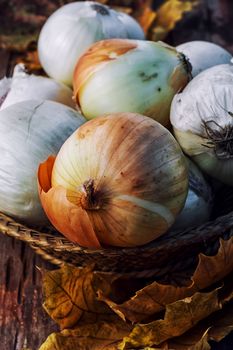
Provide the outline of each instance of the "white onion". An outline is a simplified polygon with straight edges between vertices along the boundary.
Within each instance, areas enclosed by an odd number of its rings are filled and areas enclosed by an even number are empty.
[[[194,77],[198,74],[204,70],[216,65],[227,63],[229,63],[232,57],[232,55],[226,50],[220,46],[211,42],[203,41],[191,41],[181,44],[176,47],[177,51],[182,52],[189,60],[192,66],[192,76]]]
[[[40,61],[44,69],[49,76],[68,85],[72,85],[72,77],[74,69],[78,59],[91,44],[97,41],[107,38],[121,38],[144,39],[144,34],[142,29],[138,23],[131,17],[125,13],[117,12],[104,5],[90,1],[82,2],[68,4],[60,8],[51,15],[43,27],[39,37],[38,46],[38,52]]]
[[[25,101],[13,105],[0,111],[0,152],[1,156],[0,163],[0,211],[27,223],[36,224],[47,221],[46,217],[40,203],[37,188],[37,169],[40,162],[45,160],[51,153],[56,154],[63,143],[71,133],[81,125],[85,120],[79,113],[68,107],[59,103],[48,101]]]
[[[188,159],[189,175],[189,188],[188,193],[185,204],[183,209],[176,219],[175,223],[172,227],[172,230],[183,230],[189,228],[193,226],[198,226],[208,221],[210,218],[213,201],[213,194],[211,188],[201,172],[198,168],[193,162]]]
[[[0,82],[0,109],[5,108],[15,103],[31,99],[50,100],[64,104],[73,108],[76,106],[72,99],[73,92],[69,87],[50,78],[44,77],[42,76],[30,75],[26,73],[25,68],[23,64],[19,64],[15,66],[12,78],[3,78]]]
[[[202,72],[193,79],[182,92],[174,97],[172,104],[170,117],[174,130],[175,135],[184,152],[191,157],[198,164],[200,168],[211,176],[226,184],[233,185],[233,64],[225,64],[223,65],[218,65]]]

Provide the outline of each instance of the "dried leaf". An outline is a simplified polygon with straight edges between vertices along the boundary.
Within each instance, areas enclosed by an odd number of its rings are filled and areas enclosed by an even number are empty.
[[[181,335],[197,324],[198,322],[221,308],[221,303],[219,302],[218,295],[219,289],[216,289],[208,293],[196,293],[191,297],[183,299],[171,304],[167,305],[164,319],[157,320],[147,324],[139,324],[135,326],[129,336],[124,338],[120,346],[120,350],[136,347],[157,345],[168,339]]]
[[[194,8],[193,7],[197,5],[197,1],[190,1],[172,0],[168,0],[163,4],[161,5],[157,11],[156,21],[154,22],[154,26],[153,30],[152,39],[156,41],[157,40],[163,40],[167,33],[173,29],[178,21],[181,20],[185,13],[190,11]]]
[[[157,14],[157,24],[162,27],[166,29],[167,31],[172,30],[175,26],[176,22],[180,20],[185,12],[191,11],[195,3],[195,2],[190,1],[172,0],[168,0],[158,9]]]
[[[220,239],[220,246],[218,252],[215,256],[206,256],[203,254],[199,254],[199,262],[196,270],[192,278],[196,285],[197,289],[203,289],[216,282],[228,275],[233,269],[233,258],[232,260],[233,252],[233,237],[229,238],[231,239],[226,240]]]
[[[229,305],[227,305],[223,310],[222,312],[217,315],[214,315],[209,323],[213,324],[208,333],[209,333],[209,339],[214,340],[219,342],[220,341],[226,337],[232,330],[233,332],[233,304]]]
[[[147,0],[145,1],[137,1],[138,9],[138,10],[135,15],[136,18],[138,22],[139,22],[145,33],[147,33],[152,24],[157,16],[155,11],[152,9],[152,5],[153,1],[151,0]]]
[[[116,314],[124,320],[128,319],[129,320],[134,323],[142,321],[152,315],[164,309],[166,305],[186,296],[191,296],[193,293],[193,285],[186,287],[177,287],[170,285],[165,285],[154,282],[140,290],[129,300],[119,305],[113,302],[110,298],[106,297],[102,291],[98,291],[99,299],[106,302]]]
[[[220,311],[212,315],[198,324],[198,325],[180,337],[174,338],[168,341],[161,346],[161,349],[188,350],[208,350],[211,348],[208,341],[213,340],[218,342],[225,338],[233,329],[233,303],[227,305]]]
[[[188,321],[186,322],[182,313],[182,308],[177,308],[177,306],[181,301],[175,303],[167,306],[164,320],[152,322],[150,325],[156,325],[153,336],[158,338],[173,334],[177,331],[177,327],[181,326],[180,330],[183,334],[163,342],[156,347],[157,349],[188,350],[204,350],[210,349],[209,340],[220,341],[233,330],[233,301],[229,302],[233,296],[233,286],[232,282],[233,274],[232,272],[224,281],[221,288],[215,290],[209,293],[210,298],[203,293],[200,299],[197,292],[193,297],[187,299],[191,301],[190,310],[185,310]],[[167,322],[167,328],[162,328],[161,323],[166,320],[166,315],[171,306],[174,312],[181,310],[181,316],[176,313],[171,314],[170,316],[171,323]],[[184,329],[182,326],[182,318],[185,323],[191,325],[190,329],[184,333]],[[203,310],[203,319],[195,326],[198,321],[195,317],[199,315],[200,316]],[[203,297],[207,297],[206,304],[202,298]],[[215,305],[220,311],[215,312]],[[164,335],[159,334],[165,329]],[[209,310],[210,315],[208,317],[208,306]],[[195,306],[195,296],[197,303]],[[147,325],[142,325],[143,327],[147,327]],[[144,343],[139,345],[144,346]],[[182,301],[185,302],[187,298]],[[120,345],[123,346],[124,342]],[[175,318],[177,315],[177,321]]]
[[[176,350],[210,350],[210,346],[208,342],[209,338],[209,329],[207,329],[201,336],[192,331],[190,332],[191,334],[188,333],[183,336],[177,338],[177,340],[175,337],[175,341],[169,341],[164,344],[161,348],[162,349],[171,349],[169,348]]]
[[[130,299],[119,305],[114,302],[102,291],[98,291],[99,299],[106,302],[111,308],[114,311],[124,320],[127,319],[133,322],[140,322],[150,316],[164,309],[166,305],[192,295],[196,292],[206,288],[212,284],[220,280],[230,273],[233,269],[233,237],[226,241],[221,239],[219,250],[215,256],[206,256],[202,254],[199,255],[199,263],[192,277],[188,286],[182,287],[178,287],[171,285],[166,285],[154,282],[140,290]]]
[[[0,21],[1,25],[0,32],[0,47],[22,52],[27,50],[28,45],[36,40],[43,24],[51,13],[64,4],[72,2],[74,0],[66,0],[62,1],[58,0],[34,0],[33,3],[28,0],[19,1],[15,0],[8,1],[4,0],[2,6],[0,3]],[[154,1],[150,0],[99,0],[99,2],[110,6],[116,9],[124,12],[130,14],[138,20],[143,28],[146,34],[148,34],[148,39],[159,40],[163,39],[168,32],[173,29],[177,21],[181,19],[184,13],[191,10],[195,4],[195,1],[168,0],[155,10],[153,9]]]
[[[22,52],[26,51],[28,47],[32,42],[36,42],[37,38],[37,33],[29,34],[31,33],[22,35],[20,34],[14,34],[14,33],[7,35],[1,35],[1,32],[0,34],[0,49],[10,50],[15,51]]]
[[[76,349],[85,350],[99,350],[103,349],[110,350],[115,350],[119,348],[121,339],[128,336],[133,326],[126,323],[119,319],[112,322],[98,322],[94,324],[80,326],[72,330],[65,330],[60,333],[55,333],[48,337],[45,343],[41,346],[40,350],[72,350]],[[180,336],[164,342],[159,345],[152,345],[152,347],[146,347],[140,342],[138,346],[142,350],[168,349],[177,350],[205,350],[210,349],[208,342],[210,339],[219,341],[233,329],[233,304],[228,305],[220,311],[214,313],[200,323],[191,330]],[[191,321],[204,309],[203,315],[210,313],[221,306],[217,298],[217,292],[225,289],[224,297],[220,301],[225,304],[233,294],[232,287],[232,276],[229,276],[226,286],[212,292],[181,301],[187,304],[185,311],[189,314],[190,318],[188,322],[192,326]],[[180,318],[175,319],[175,313],[170,319],[177,330],[177,323],[178,321],[178,328],[181,323]],[[177,307],[177,302],[173,308],[173,312],[178,310],[182,312],[182,307]],[[169,328],[164,330],[169,334]],[[163,327],[159,327],[159,333]],[[196,301],[199,304],[193,305]],[[185,322],[183,316],[182,321]],[[135,350],[135,345],[132,346]],[[197,320],[195,319],[194,325]]]
[[[88,267],[80,269],[78,268],[67,266],[63,266],[60,270],[48,271],[43,275],[43,288],[45,299],[43,306],[52,319],[60,325],[61,329],[73,327],[82,319],[82,324],[97,322],[99,320],[110,320],[116,318],[108,306],[102,302],[97,300],[96,295],[96,290],[103,290],[107,293],[110,293],[110,285],[107,280],[98,275],[93,273],[93,267]]]
[[[49,336],[45,342],[40,348],[39,350],[73,350],[77,349],[82,350],[100,350],[104,349],[109,350],[117,350],[119,342],[121,341],[124,336],[128,335],[131,329],[131,326],[119,320],[119,321],[114,323],[108,322],[109,323],[104,322],[96,323],[93,325],[89,325],[81,326],[77,328],[69,330],[64,330],[60,333],[54,333]]]
[[[34,51],[27,51],[22,57],[18,57],[16,61],[16,63],[23,63],[27,71],[31,73],[32,72],[40,72],[42,69],[41,64],[40,64],[37,50],[32,50]]]
[[[14,51],[23,52],[27,50],[29,44],[36,41],[40,30],[47,17],[62,4],[60,0],[35,0],[32,2],[28,0],[19,1],[17,0],[10,0],[12,1],[3,0],[0,4],[0,48],[2,48]],[[65,3],[70,1],[64,1]]]

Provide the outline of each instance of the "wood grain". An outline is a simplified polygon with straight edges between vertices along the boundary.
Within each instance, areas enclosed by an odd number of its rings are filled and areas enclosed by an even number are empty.
[[[0,237],[0,337],[1,341],[0,350],[20,350],[24,348],[36,350],[44,339],[56,328],[53,322],[44,311],[42,307],[41,275],[37,267],[46,268],[51,268],[51,266],[43,261],[27,246],[21,242],[2,235]]]
[[[10,54],[4,50],[1,50],[0,48],[0,79],[4,77],[7,73],[9,60],[10,56]]]

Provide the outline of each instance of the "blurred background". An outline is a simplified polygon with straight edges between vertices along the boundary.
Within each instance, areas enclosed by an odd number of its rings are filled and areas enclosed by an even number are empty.
[[[139,21],[150,40],[163,40],[175,46],[186,41],[201,39],[214,42],[226,48],[233,53],[233,33],[232,29],[233,15],[233,0],[193,0],[189,1],[181,0],[100,0],[99,2],[112,6],[126,12],[134,17]],[[29,70],[40,70],[36,52],[36,42],[41,28],[47,17],[59,7],[73,1],[67,0],[0,0],[0,76],[3,76],[5,72],[9,75],[16,60],[23,60],[28,66]],[[9,53],[11,60],[5,53],[5,49]],[[4,49],[4,55],[1,53]]]

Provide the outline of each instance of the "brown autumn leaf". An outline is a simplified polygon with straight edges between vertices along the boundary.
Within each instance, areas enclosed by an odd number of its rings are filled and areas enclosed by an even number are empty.
[[[157,349],[162,349],[166,350],[170,349],[175,350],[209,350],[210,348],[209,341],[212,340],[216,341],[220,341],[228,335],[233,329],[233,301],[231,300],[233,297],[233,286],[232,281],[233,277],[233,273],[227,276],[222,283],[222,287],[221,288],[218,295],[219,301],[222,305],[222,309],[218,311],[213,313],[206,318],[200,321],[197,325],[193,327],[185,333],[180,336],[170,339],[164,342],[159,345],[157,345]]]
[[[101,321],[94,324],[85,325],[80,325],[74,329],[64,330],[60,333],[52,333],[39,350],[72,350],[76,349],[85,350],[114,350],[119,349],[121,339],[128,336],[133,326],[124,322],[117,318],[114,322],[110,321],[106,322]],[[226,308],[211,315],[192,329],[181,336],[166,341],[159,345],[152,345],[152,347],[145,347],[142,338],[138,345],[141,350],[169,349],[176,350],[202,350],[209,349],[208,340],[220,340],[228,334],[233,328],[233,306],[228,304]],[[226,286],[209,293],[202,294],[200,298],[197,294],[195,298],[190,298],[179,302],[190,304],[185,310],[189,315],[190,319],[188,323],[192,326],[195,325],[194,318],[202,312],[206,315],[221,307],[221,302],[226,303],[233,296],[232,283],[232,276],[229,276]],[[170,319],[177,330],[177,324],[176,319],[177,315],[173,314]],[[171,312],[182,310],[177,306],[178,301]],[[183,317],[181,322],[179,317],[178,326],[185,322]],[[135,344],[129,347],[135,349]],[[170,328],[166,329],[167,334]],[[219,302],[219,296],[221,296],[221,300]],[[225,293],[217,293],[222,291]],[[191,305],[194,301],[195,305]],[[160,326],[158,334],[161,330]]]
[[[155,19],[157,15],[155,11],[152,9],[153,1],[151,0],[148,0],[144,1],[137,1],[138,9],[136,10],[135,17],[140,24],[143,29],[145,33],[149,33],[148,32]]]
[[[186,314],[189,318],[190,328],[187,332],[183,333],[184,329],[183,326],[180,330],[183,334],[176,337],[172,337],[166,341],[165,341],[160,344],[156,344],[156,349],[162,349],[166,350],[170,349],[175,350],[210,350],[209,340],[220,341],[233,330],[233,301],[229,302],[233,297],[233,286],[232,282],[233,274],[231,273],[224,281],[221,288],[209,293],[211,298],[207,300],[207,304],[203,305],[198,301],[191,313],[190,317]],[[165,335],[175,331],[170,328],[172,324],[177,328],[178,323],[182,323],[181,319],[177,314],[177,323],[175,319],[175,315],[174,313],[170,319],[172,320],[171,324],[167,324],[167,328],[165,328]],[[199,322],[193,321],[196,316],[195,310],[199,311],[203,311],[203,316],[206,312],[208,307],[210,307],[209,316],[205,317]],[[151,322],[157,324],[154,330],[155,338],[157,335],[157,340],[161,335],[162,329],[159,324],[159,322]],[[214,310],[214,305],[217,300],[219,312]],[[212,303],[211,300],[213,293],[217,292],[217,299],[214,298]],[[140,347],[145,344],[140,342]],[[180,303],[180,300],[173,305]],[[166,315],[165,313],[164,322],[166,319]],[[146,331],[145,334],[150,336]],[[168,311],[169,304],[166,309]],[[124,341],[121,344],[123,347]],[[134,342],[133,346],[136,347]],[[173,309],[177,311],[177,308]]]
[[[181,20],[185,13],[190,11],[197,5],[198,1],[168,0],[158,8],[157,13],[156,19],[153,24],[153,28],[151,28],[151,39],[156,41],[159,40],[163,40],[169,31],[171,31],[175,26],[177,22]]]
[[[125,337],[119,347],[119,349],[124,350],[126,349],[157,345],[169,339],[183,334],[197,324],[201,320],[207,317],[214,312],[222,308],[218,295],[220,289],[218,288],[208,293],[203,293],[197,292],[192,296],[175,302],[166,306],[166,309],[164,319],[159,319],[147,324],[137,324],[133,329],[129,336]]]
[[[101,322],[90,325],[79,326],[79,327],[72,329],[66,329],[59,333],[52,333],[42,345],[39,350],[72,350],[76,349],[83,350],[117,350],[119,342],[121,341],[124,336],[128,335],[132,327],[126,323],[120,320],[113,323],[109,322]]]
[[[163,349],[186,350],[208,350],[212,348],[209,343],[210,339],[218,342],[225,338],[233,329],[233,303],[228,303],[223,309],[215,313],[199,323],[199,324],[181,336],[172,339],[162,344],[159,348]]]
[[[24,55],[16,58],[16,64],[19,63],[23,63],[27,71],[31,73],[31,72],[35,72],[43,70],[42,69],[41,64],[40,64],[37,50],[34,50],[30,51],[26,51]]]
[[[25,52],[30,44],[33,42],[36,42],[37,38],[37,33],[29,34],[31,33],[27,34],[21,35],[23,34],[14,33],[6,35],[1,35],[1,32],[0,35],[0,49],[2,49],[11,51]]]
[[[140,322],[152,315],[159,312],[164,309],[166,305],[192,295],[196,292],[206,288],[222,279],[233,270],[233,237],[226,241],[221,239],[220,240],[220,246],[216,255],[214,256],[206,256],[203,254],[199,254],[199,262],[197,267],[191,278],[189,285],[181,287],[170,285],[161,284],[157,282],[154,282],[141,289],[130,299],[120,304],[118,304],[111,300],[103,291],[99,290],[98,293],[99,299],[106,302],[116,314],[124,320],[127,319],[133,322]]]
[[[43,273],[43,289],[45,300],[43,306],[52,319],[57,323],[58,323],[61,329],[74,327],[80,320],[83,324],[90,323],[94,323],[100,320],[108,320],[115,319],[116,316],[107,305],[97,299],[96,294],[96,290],[104,290],[107,294],[110,293],[110,283],[99,275],[93,273],[93,265],[85,268],[77,268],[65,265],[60,269]]]

